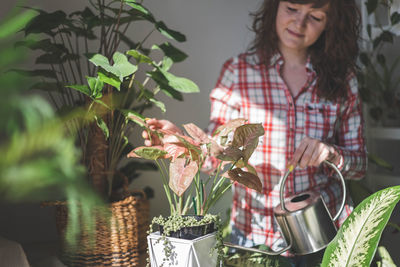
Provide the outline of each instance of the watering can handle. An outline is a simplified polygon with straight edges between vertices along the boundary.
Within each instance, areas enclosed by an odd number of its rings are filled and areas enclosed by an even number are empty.
[[[272,256],[276,256],[281,254],[290,249],[292,245],[292,241],[290,236],[289,238],[289,245],[286,247],[278,251],[267,251],[249,247],[246,247],[235,244],[228,242],[223,242],[223,245],[230,247],[247,251],[252,252],[259,253]],[[288,227],[286,221],[284,221],[285,225],[285,227]]]
[[[343,197],[340,209],[339,210],[332,220],[336,221],[340,215],[345,205],[346,197],[346,188],[345,181],[339,169],[332,163],[328,161],[325,160],[322,162],[328,165],[336,171],[340,178],[342,187],[343,189]],[[280,184],[280,203],[282,210],[284,210],[289,212],[291,212],[286,209],[284,202],[284,194],[285,184],[288,177],[290,173],[295,168],[291,167],[290,167],[288,171],[285,174]]]

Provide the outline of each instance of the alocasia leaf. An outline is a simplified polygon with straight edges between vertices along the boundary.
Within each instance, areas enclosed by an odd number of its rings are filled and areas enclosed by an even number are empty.
[[[170,175],[169,186],[178,196],[182,196],[184,192],[185,192],[192,182],[194,177],[198,171],[198,167],[196,162],[191,161],[186,165],[186,158],[179,158],[172,162],[171,162],[169,170],[170,170]]]
[[[223,174],[223,176],[244,185],[249,188],[253,189],[259,192],[263,191],[262,190],[262,184],[258,176],[255,175],[249,172],[243,171],[243,170],[239,168],[235,168],[235,169],[230,170]]]

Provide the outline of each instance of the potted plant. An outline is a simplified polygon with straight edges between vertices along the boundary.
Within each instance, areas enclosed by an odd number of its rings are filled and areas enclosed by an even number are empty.
[[[169,42],[148,44],[149,37],[156,32],[168,39],[179,42],[185,42],[184,35],[167,27],[163,21],[157,20],[151,12],[140,2],[132,0],[101,0],[93,2],[88,0],[88,5],[81,10],[67,14],[60,10],[49,13],[43,10],[35,9],[38,13],[23,30],[27,37],[34,36],[38,41],[26,40],[17,43],[16,47],[23,46],[39,52],[36,62],[39,67],[33,70],[17,71],[31,76],[39,77],[41,81],[33,85],[32,89],[45,90],[60,115],[79,109],[85,116],[75,116],[65,121],[65,125],[70,135],[76,136],[76,141],[82,152],[81,162],[87,167],[87,180],[104,201],[110,203],[111,218],[105,218],[99,213],[96,224],[95,243],[88,233],[81,233],[79,242],[74,245],[63,242],[63,261],[74,266],[83,265],[90,261],[103,266],[117,262],[129,266],[139,264],[138,259],[143,257],[146,245],[145,233],[148,226],[148,206],[147,195],[141,190],[135,193],[128,190],[129,182],[137,176],[141,169],[152,168],[147,164],[141,164],[136,161],[122,162],[126,155],[133,147],[128,138],[134,124],[130,119],[131,115],[138,116],[153,105],[165,112],[165,105],[156,98],[161,92],[174,99],[183,100],[182,93],[198,92],[198,88],[193,82],[185,78],[176,76],[169,71],[174,63],[182,61],[188,56]],[[133,40],[127,36],[128,28],[138,22],[146,22],[150,27],[148,35]],[[68,217],[68,212],[64,202],[56,202],[58,209],[57,221],[60,232],[64,235]]]
[[[254,167],[248,164],[248,160],[258,145],[258,139],[265,133],[262,124],[245,124],[245,119],[235,119],[219,127],[211,137],[193,123],[182,125],[188,134],[162,130],[151,131],[143,117],[135,117],[134,119],[151,133],[159,136],[162,145],[136,147],[127,157],[138,157],[155,161],[159,168],[163,185],[170,206],[170,216],[166,218],[161,216],[153,219],[151,230],[156,225],[160,225],[160,232],[150,234],[148,238],[150,259],[152,265],[157,266],[168,263],[177,266],[192,266],[194,261],[200,266],[211,266],[217,263],[217,255],[222,256],[222,243],[219,216],[209,214],[209,210],[231,186],[234,181],[261,192],[262,185]],[[200,170],[208,163],[216,167],[208,176],[202,177]],[[210,253],[210,247],[216,247],[219,252],[214,253],[214,257],[203,257]],[[162,244],[160,240],[165,240]],[[184,240],[178,238],[189,239]]]
[[[361,67],[358,73],[358,78],[360,86],[360,93],[363,100],[367,105],[368,109],[368,114],[374,124],[385,126],[400,126],[400,87],[399,70],[400,55],[388,57],[387,50],[391,48],[396,37],[400,36],[400,7],[396,1],[381,1],[367,0],[362,2],[366,8],[367,15],[364,19],[366,22],[363,30],[366,34],[364,42],[364,48],[360,55],[360,59]]]

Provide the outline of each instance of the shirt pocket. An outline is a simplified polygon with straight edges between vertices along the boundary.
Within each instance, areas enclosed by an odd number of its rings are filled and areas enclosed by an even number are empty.
[[[305,123],[305,132],[308,137],[314,138],[323,141],[328,141],[333,138],[337,121],[337,106],[333,104],[321,103],[305,103],[305,117],[306,115]]]

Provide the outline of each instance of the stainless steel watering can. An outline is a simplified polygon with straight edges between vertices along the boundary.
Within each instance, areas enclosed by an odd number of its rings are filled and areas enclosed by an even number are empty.
[[[283,236],[288,246],[278,251],[264,251],[253,248],[249,248],[226,242],[223,244],[227,246],[252,252],[256,252],[271,255],[278,255],[290,249],[293,254],[300,255],[304,255],[316,252],[326,247],[335,236],[337,231],[334,221],[338,219],[344,207],[346,198],[346,190],[345,181],[341,173],[335,165],[327,161],[323,162],[336,171],[340,178],[343,189],[343,197],[340,208],[336,215],[332,218],[326,205],[320,194],[314,191],[308,191],[297,194],[288,198],[284,199],[284,191],[286,181],[293,167],[289,168],[280,183],[280,204],[274,208],[274,215],[280,227]]]

